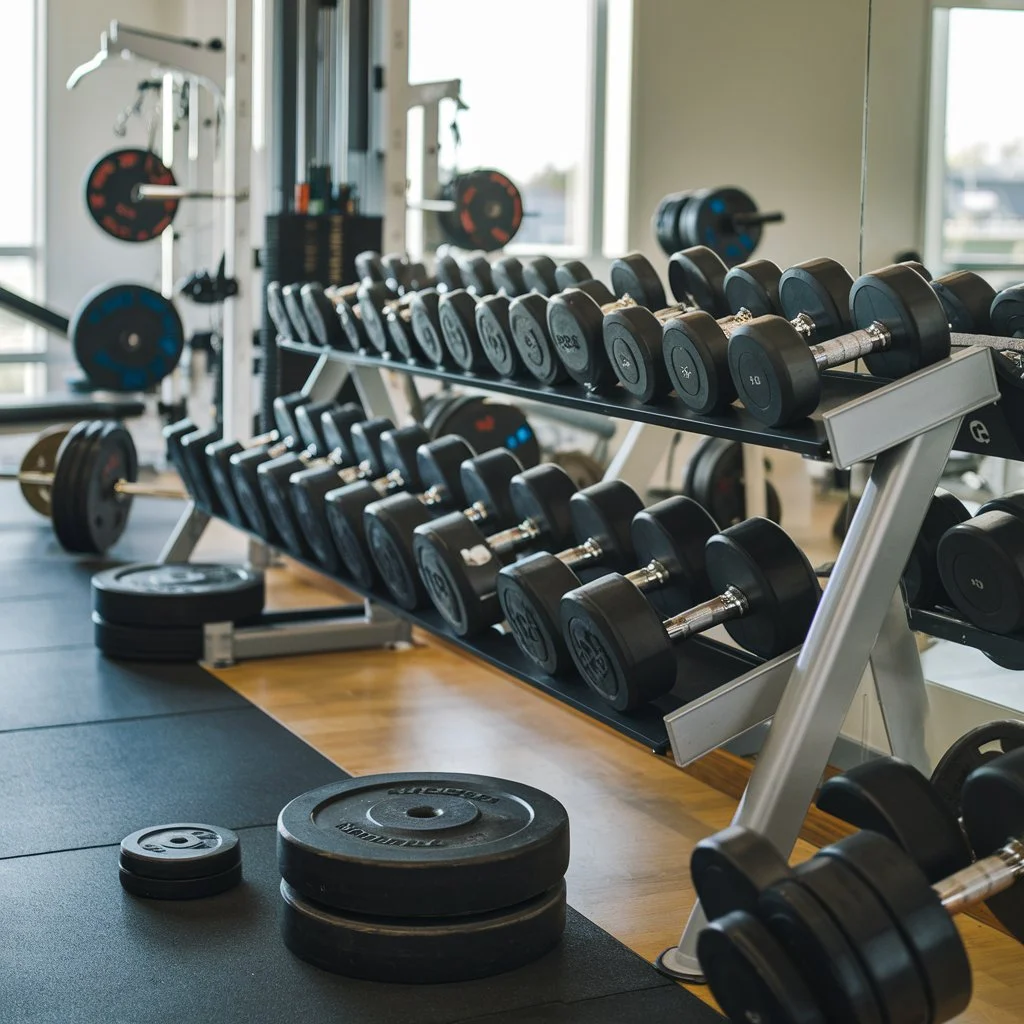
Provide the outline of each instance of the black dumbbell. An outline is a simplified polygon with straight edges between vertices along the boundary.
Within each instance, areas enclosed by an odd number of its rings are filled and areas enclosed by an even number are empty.
[[[336,488],[326,495],[324,509],[333,541],[345,572],[357,583],[367,588],[377,587],[381,582],[371,555],[364,523],[364,510],[385,496],[407,492],[430,493],[427,500],[449,503],[456,507],[461,503],[459,469],[462,463],[473,456],[473,449],[460,437],[450,434],[430,442],[429,435],[421,429],[406,427],[384,434],[382,447],[388,472],[374,480],[365,479]]]
[[[548,331],[568,376],[593,391],[606,392],[614,388],[620,378],[621,344],[606,346],[603,331],[605,323],[660,323],[661,319],[681,310],[692,308],[692,297],[688,294],[675,306],[667,306],[663,287],[654,266],[638,253],[613,262],[611,268],[613,287],[617,295],[622,286],[629,289],[618,298],[602,304],[591,294],[580,288],[567,289],[549,301],[546,314]],[[675,264],[681,254],[677,254],[670,265],[670,282],[681,287],[681,279]],[[708,294],[702,294],[702,300],[711,302],[713,287],[709,287]],[[632,381],[632,374],[627,374],[625,380]],[[657,332],[660,342],[660,325]]]
[[[628,710],[666,694],[675,686],[678,665],[675,644],[723,623],[736,644],[763,658],[772,658],[801,644],[817,609],[820,593],[817,578],[805,555],[777,524],[756,516],[714,535],[705,544],[707,578],[715,596],[665,620],[640,589],[620,574],[612,574],[568,592],[561,601],[562,632],[580,675],[598,695],[618,710]]]
[[[514,275],[499,273],[495,281],[502,288],[496,295],[476,296],[468,290],[455,291],[439,299],[438,310],[442,337],[447,354],[458,368],[471,372],[496,370],[503,377],[517,377],[525,373],[510,332],[508,310],[513,299],[528,292],[533,286],[530,282],[548,287],[543,281],[550,275],[550,258],[539,257],[521,266],[521,276],[525,290],[512,292],[506,287],[505,276],[518,290],[518,279]],[[555,289],[568,287],[593,277],[588,269],[577,260],[554,268]]]
[[[700,505],[686,497],[673,496],[637,513],[631,523],[629,544],[619,541],[599,565],[625,572],[629,563],[643,566],[623,577],[643,592],[658,587],[658,601],[674,608],[691,605],[709,595],[704,566],[704,544],[719,528]],[[547,674],[563,674],[573,663],[561,629],[560,609],[561,597],[581,584],[575,568],[593,565],[593,541],[554,555],[542,552],[530,555],[498,571],[497,595],[514,637],[522,652]],[[602,528],[599,523],[585,524],[592,508],[580,503],[577,510],[581,514],[575,527],[576,537],[598,537],[597,546],[604,551],[601,534],[622,528],[621,519],[612,519]]]
[[[1024,629],[1024,491],[1016,491],[982,504],[974,517],[953,525],[939,538],[936,559],[941,585],[953,606],[969,621],[980,628],[999,634],[1012,634]]]
[[[1024,283],[1005,288],[997,294],[990,309],[990,317],[994,334],[1001,336],[1017,338],[1024,336]]]
[[[739,327],[729,341],[728,354],[730,373],[741,401],[755,418],[772,427],[797,421],[815,411],[820,401],[822,371],[863,358],[870,373],[887,378],[899,378],[949,356],[951,340],[947,315],[935,292],[913,269],[895,264],[859,278],[850,293],[851,319],[858,329],[809,347],[804,336],[791,322],[775,316],[760,317]]]
[[[513,300],[509,306],[509,328],[514,346],[525,369],[540,382],[549,385],[558,384],[570,377],[566,356],[572,361],[579,379],[595,374],[595,382],[608,367],[599,344],[576,351],[570,317],[573,311],[583,310],[585,301],[600,311],[629,296],[629,301],[650,308],[659,308],[666,303],[664,289],[656,270],[641,253],[633,253],[612,262],[611,271],[612,291],[598,281],[580,282],[572,291],[569,307],[563,307],[563,316],[555,320],[568,331],[558,342],[549,323],[548,312],[552,301],[565,293],[542,294],[536,291]]]
[[[433,605],[459,636],[471,636],[501,621],[501,613],[495,590],[497,570],[519,554],[534,550],[566,547],[573,533],[567,504],[577,489],[568,474],[558,466],[548,463],[531,468],[512,478],[508,494],[519,523],[489,536],[460,511],[415,528],[413,544],[417,569]]]
[[[666,357],[664,353],[664,327],[683,314],[703,310],[708,317],[725,316],[728,312],[724,289],[728,268],[717,254],[702,245],[673,254],[669,266],[670,287],[677,301],[673,306],[643,308],[639,307],[620,309],[609,313],[602,323],[602,338],[606,357],[619,382],[627,392],[645,403],[660,400],[672,390],[672,380],[666,373]]]
[[[378,576],[396,602],[408,611],[429,605],[429,597],[417,569],[413,545],[415,529],[447,511],[452,499],[442,503],[429,500],[426,495],[400,493],[374,502],[364,510],[364,530],[370,555],[376,567]],[[460,496],[464,507],[461,514],[474,523],[486,523],[489,529],[500,529],[514,524],[516,517],[509,493],[512,478],[524,471],[520,461],[507,449],[494,449],[464,461],[459,468],[458,488],[452,488],[452,494]],[[421,476],[426,484],[432,478],[426,467],[421,466]]]
[[[953,495],[941,491],[932,498],[902,576],[902,584],[906,601],[909,607],[927,609],[949,604],[949,597],[943,586],[939,572],[937,556],[938,546],[945,533],[954,527],[970,519],[970,513],[960,500]]]

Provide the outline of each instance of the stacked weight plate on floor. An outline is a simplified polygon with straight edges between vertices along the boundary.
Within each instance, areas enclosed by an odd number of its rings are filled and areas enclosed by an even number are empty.
[[[193,563],[129,564],[99,573],[92,580],[94,637],[96,645],[105,656],[117,659],[174,662],[195,662],[204,657],[204,628],[208,623],[221,622],[244,623],[258,617],[263,611],[265,594],[263,574],[241,566]]]
[[[301,795],[284,807],[278,820],[278,853],[283,903],[282,931],[285,944],[296,956],[322,969],[347,976],[400,983],[450,982],[485,977],[517,968],[545,954],[558,943],[564,929],[566,904],[564,877],[569,857],[569,822],[564,808],[554,797],[520,783],[468,774],[400,773],[351,778]]]
[[[122,887],[132,895],[153,899],[182,900],[207,897],[226,891],[239,883],[242,876],[241,851],[238,835],[231,830],[212,825],[193,823],[174,823],[143,828],[125,837],[120,844],[119,859],[119,876]]]

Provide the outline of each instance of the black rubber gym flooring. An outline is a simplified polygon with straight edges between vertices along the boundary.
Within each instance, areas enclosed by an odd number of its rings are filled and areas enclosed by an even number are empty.
[[[277,1024],[300,1020],[408,1024],[644,1021],[648,1024],[709,1024],[722,1018],[586,919],[570,910],[565,940],[557,950],[526,968],[493,978],[455,985],[401,986],[347,980],[318,970],[294,958],[280,942],[274,828],[278,810],[290,797],[345,774],[198,666],[166,666],[107,662],[93,650],[89,617],[89,578],[104,563],[79,561],[59,551],[45,523],[26,509],[15,485],[0,485],[0,924],[0,1018],[6,1024],[180,1019]],[[218,897],[186,902],[145,901],[125,894],[117,878],[117,844],[135,828],[176,820],[208,821],[240,830],[245,882]],[[175,518],[162,503],[136,502],[130,527],[116,554],[127,561],[154,558]]]

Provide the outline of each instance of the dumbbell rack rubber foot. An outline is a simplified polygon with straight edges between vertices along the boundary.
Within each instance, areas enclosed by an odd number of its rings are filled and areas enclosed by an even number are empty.
[[[772,723],[732,823],[763,834],[781,851],[791,851],[866,668],[872,668],[893,753],[927,771],[923,743],[924,680],[919,659],[909,653],[913,642],[899,590],[899,578],[965,415],[993,401],[999,392],[991,357],[983,347],[958,349],[946,360],[823,414],[834,463],[843,470],[875,457],[874,467],[831,574],[820,607],[801,650],[765,664],[699,701],[685,706],[666,718],[676,762],[685,764],[771,717]],[[663,974],[691,982],[704,980],[696,955],[696,939],[707,922],[698,904],[692,912],[678,944],[666,950],[656,962]]]

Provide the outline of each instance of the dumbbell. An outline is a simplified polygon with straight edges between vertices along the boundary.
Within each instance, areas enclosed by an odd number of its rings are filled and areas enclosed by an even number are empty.
[[[669,266],[669,282],[677,304],[656,308],[627,308],[610,311],[601,324],[602,343],[606,358],[617,380],[628,393],[645,403],[658,401],[672,390],[672,380],[666,373],[666,358],[664,354],[664,327],[684,314],[703,310],[708,317],[723,317],[723,324],[732,321],[724,289],[728,268],[718,255],[706,247],[698,246],[673,254]]]
[[[969,621],[980,628],[999,634],[1012,634],[1024,629],[1024,491],[1016,491],[982,504],[975,516],[950,526],[938,541],[936,559],[941,584],[952,605]]]
[[[556,319],[556,324],[564,324],[569,332],[558,342],[548,322],[549,303],[564,293],[543,294],[535,291],[513,300],[509,306],[509,332],[522,364],[529,373],[543,384],[554,385],[563,382],[570,376],[565,356],[570,358],[580,379],[607,368],[607,360],[599,360],[599,345],[588,351],[576,351],[568,317]],[[611,270],[612,291],[599,281],[580,282],[573,290],[572,308],[580,311],[588,300],[599,309],[612,308],[617,301],[633,302],[649,308],[659,308],[666,303],[664,288],[656,270],[641,253],[632,253],[613,262]]]
[[[1024,337],[1024,284],[1017,284],[1002,290],[995,297],[990,308],[990,315],[993,331],[996,335],[1013,338]]]
[[[818,606],[820,590],[815,573],[803,552],[776,523],[756,516],[712,536],[705,545],[706,570],[713,597],[665,620],[643,591],[624,576],[613,573],[568,592],[561,601],[562,632],[581,677],[602,698],[618,710],[629,710],[668,693],[675,686],[678,664],[674,645],[723,622],[736,644],[767,660],[801,644]]]
[[[579,261],[571,261],[556,267],[549,257],[540,257],[520,265],[522,274],[516,275],[511,271],[498,273],[494,283],[502,289],[495,295],[475,296],[467,290],[455,291],[441,298],[437,306],[442,338],[447,354],[457,367],[469,372],[494,371],[507,378],[522,376],[525,371],[511,335],[509,324],[509,305],[512,300],[534,288],[539,292],[546,291],[553,277],[556,291],[592,279],[589,269]],[[526,290],[519,290],[519,276]]]
[[[899,378],[949,356],[951,340],[947,315],[936,293],[914,270],[896,264],[858,278],[850,293],[849,305],[852,321],[858,329],[809,347],[804,336],[794,324],[777,316],[762,316],[740,326],[728,341],[728,366],[739,397],[752,416],[769,426],[779,426],[794,422],[812,413],[820,403],[822,371],[863,358],[870,373],[887,378]]]
[[[501,620],[501,611],[494,587],[498,569],[520,553],[538,549],[563,548],[571,542],[573,532],[567,504],[577,489],[568,474],[557,465],[546,463],[529,469],[513,477],[509,487],[509,497],[518,520],[516,525],[488,536],[462,512],[453,513],[417,527],[414,532],[413,547],[418,571],[431,602],[455,632],[462,637],[474,635]]]
[[[946,492],[940,492],[933,496],[903,572],[901,580],[906,602],[910,607],[928,609],[941,605],[948,605],[950,600],[940,577],[938,563],[938,546],[943,536],[954,527],[970,519],[970,513],[961,501],[953,495]]]
[[[379,577],[395,601],[406,610],[415,610],[430,604],[429,597],[418,572],[413,544],[415,528],[446,512],[457,495],[465,506],[461,514],[474,524],[486,523],[489,528],[501,529],[514,524],[516,516],[509,494],[512,479],[524,470],[519,460],[506,449],[493,449],[465,461],[459,466],[457,487],[450,487],[450,496],[444,502],[436,501],[426,492],[420,495],[401,493],[386,497],[366,507],[363,516],[363,527],[370,555]],[[425,484],[435,479],[426,466],[421,466],[421,476]]]
[[[705,861],[728,863],[727,874],[747,875],[756,903],[753,909],[735,909],[714,919],[698,940],[698,956],[712,991],[731,1020],[792,1020],[798,1009],[794,998],[819,1014],[797,1018],[827,1021],[948,1021],[966,1010],[972,991],[971,967],[953,916],[985,902],[1013,937],[1024,942],[1024,891],[1016,884],[1024,874],[1024,750],[1016,750],[993,759],[970,774],[962,789],[963,828],[979,860],[934,882],[905,850],[883,834],[865,830],[828,846],[798,868],[790,870],[768,841],[746,830],[730,829],[707,842],[721,848]],[[695,848],[691,871],[699,897],[724,893],[722,875],[709,879]],[[920,808],[906,802],[902,830],[910,831]],[[768,961],[779,969],[765,971]]]
[[[383,461],[388,471],[372,479],[367,478],[337,487],[325,495],[324,512],[333,541],[344,570],[355,582],[367,588],[378,586],[381,581],[370,553],[364,526],[364,510],[385,496],[406,492],[430,493],[428,500],[450,502],[456,507],[460,503],[459,484],[459,467],[474,451],[460,436],[448,435],[431,441],[424,428],[414,425],[385,433],[382,438]]]
[[[39,444],[33,445],[19,469],[0,473],[0,478],[18,481],[30,506],[44,514],[49,514],[57,540],[66,551],[78,553],[102,553],[114,545],[126,528],[133,497],[140,496],[187,500],[189,495],[182,491],[137,483],[138,461],[133,439],[122,423],[106,420],[77,422],[63,437],[55,453],[48,444],[49,454],[42,459]]]
[[[518,647],[543,671],[555,676],[566,672],[573,663],[562,633],[560,615],[561,597],[581,584],[575,569],[596,564],[615,570],[638,563],[643,567],[628,573],[623,577],[642,592],[657,586],[657,602],[673,607],[688,606],[710,594],[704,569],[704,550],[707,540],[719,530],[716,524],[700,505],[687,497],[673,496],[636,513],[630,524],[628,544],[621,538],[600,562],[593,559],[595,545],[603,554],[602,531],[607,537],[622,528],[622,519],[605,517],[605,523],[592,522],[592,505],[570,501],[570,515],[578,513],[574,528],[576,536],[591,538],[580,546],[554,555],[539,551],[499,570],[496,593]]]

